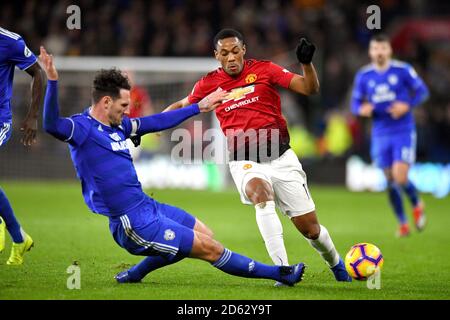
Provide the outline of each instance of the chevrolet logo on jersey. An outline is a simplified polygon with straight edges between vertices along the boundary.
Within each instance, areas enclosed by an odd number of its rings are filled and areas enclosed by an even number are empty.
[[[237,101],[242,99],[245,98],[246,95],[250,93],[253,93],[255,89],[253,84],[250,86],[232,89],[228,95],[227,96],[227,100],[222,101],[225,102],[227,102],[232,100]]]

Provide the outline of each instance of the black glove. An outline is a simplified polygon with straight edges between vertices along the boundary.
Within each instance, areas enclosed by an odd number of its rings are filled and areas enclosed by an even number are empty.
[[[140,145],[141,141],[141,136],[137,135],[133,135],[135,136],[130,136],[130,139],[136,148],[137,147]]]
[[[312,60],[312,58],[316,48],[314,44],[310,43],[306,38],[301,38],[300,43],[297,45],[296,50],[296,55],[298,59],[299,62],[303,64],[310,64]]]

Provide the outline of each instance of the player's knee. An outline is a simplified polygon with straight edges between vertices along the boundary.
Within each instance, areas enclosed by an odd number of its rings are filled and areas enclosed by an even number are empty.
[[[304,215],[298,216],[292,218],[292,221],[296,227],[304,237],[308,239],[315,240],[319,237],[320,233],[320,225],[318,221],[316,216],[315,211],[313,211],[309,213]]]
[[[245,190],[248,198],[254,205],[261,203],[274,200],[273,190],[268,182],[259,178],[255,178],[250,180],[247,184]]]
[[[204,233],[210,237],[210,238],[214,238],[214,234],[212,230],[205,226],[206,228],[204,229]]]
[[[320,225],[318,224],[310,224],[305,230],[303,234],[305,237],[311,240],[315,240],[319,237],[320,233]]]
[[[195,222],[194,230],[195,230],[208,236],[212,238],[213,238],[214,234],[212,230],[203,223],[200,220],[196,219],[196,224]]]
[[[409,165],[405,163],[401,162],[394,164],[394,166],[392,172],[393,178],[396,184],[403,185],[408,182],[408,177]]]
[[[407,175],[407,174],[400,173],[402,174],[398,174],[394,175],[394,179],[395,183],[399,184],[397,185],[402,185],[406,184],[408,180]]]
[[[320,226],[319,224],[315,224],[310,232],[309,237],[310,235],[310,239],[315,240],[319,238],[320,234]]]
[[[203,225],[203,228],[198,232],[201,232],[207,236],[211,238],[215,237],[214,236],[214,234],[212,230],[210,229],[205,225]]]

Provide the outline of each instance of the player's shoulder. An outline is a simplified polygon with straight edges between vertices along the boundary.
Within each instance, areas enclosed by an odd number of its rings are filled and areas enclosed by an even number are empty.
[[[23,40],[22,39],[21,35],[18,34],[8,30],[1,27],[0,28],[0,39],[4,41],[15,42],[21,40]]]
[[[209,72],[200,79],[202,80],[207,79],[211,79],[215,78],[220,75],[223,71],[222,68],[219,67]]]
[[[12,57],[21,57],[30,58],[34,55],[28,48],[25,42],[19,34],[10,31],[6,29],[0,27],[0,44],[1,42],[0,51],[0,57],[3,58],[14,56]]]
[[[392,68],[401,69],[410,69],[412,67],[411,64],[408,63],[403,61],[397,60],[391,60],[391,66]]]
[[[391,68],[392,72],[397,74],[406,76],[410,76],[414,78],[418,76],[412,65],[406,62],[398,60],[392,60],[391,63]]]
[[[207,90],[210,88],[216,87],[218,83],[222,81],[225,72],[220,67],[210,72],[209,72],[198,80],[194,88],[198,88],[196,89],[203,88],[200,90]]]
[[[359,76],[361,77],[369,74],[375,71],[375,69],[372,63],[370,63],[361,67],[357,72],[357,76]]]
[[[265,67],[269,65],[273,64],[273,62],[269,60],[251,59],[246,59],[245,61],[245,65],[248,67]]]
[[[83,112],[74,114],[70,117],[81,121],[90,119],[92,118],[89,113],[89,108],[85,108]]]
[[[86,128],[90,126],[94,123],[93,119],[89,114],[88,108],[87,110],[81,113],[74,114],[68,118],[70,119],[75,123],[81,125]]]

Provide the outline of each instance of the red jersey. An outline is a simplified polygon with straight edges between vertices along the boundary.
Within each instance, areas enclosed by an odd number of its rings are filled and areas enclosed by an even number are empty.
[[[149,103],[151,103],[150,97],[145,89],[141,87],[137,86],[133,86],[131,89],[130,94],[130,101],[131,101],[130,105],[129,114],[128,116],[131,118],[141,117],[147,115],[148,111],[149,110],[144,110],[143,106]]]
[[[220,123],[222,130],[228,139],[230,150],[242,147],[238,145],[230,149],[230,138],[236,130],[241,130],[245,132],[251,129],[257,130],[262,129],[266,129],[270,130],[279,129],[280,147],[284,145],[285,152],[289,147],[289,136],[286,121],[281,112],[280,97],[277,91],[276,86],[288,88],[294,74],[284,68],[269,61],[249,59],[244,61],[243,71],[235,77],[228,75],[221,67],[209,73],[197,82],[188,98],[190,103],[196,103],[219,87],[229,92],[229,99],[224,101],[216,110],[216,114]],[[259,140],[257,144],[261,144]]]

